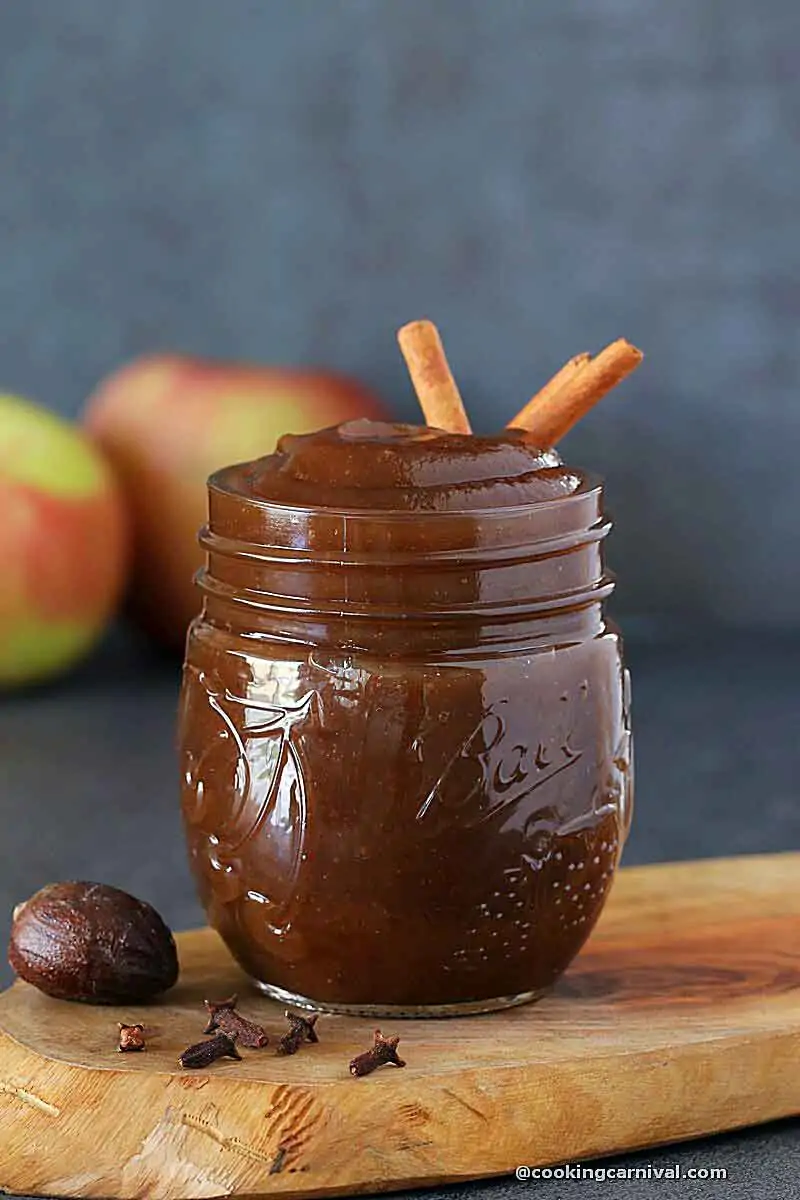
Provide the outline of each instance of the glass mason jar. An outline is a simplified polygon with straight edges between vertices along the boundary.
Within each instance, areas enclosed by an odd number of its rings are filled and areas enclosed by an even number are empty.
[[[266,994],[294,1005],[360,1014],[439,1015],[487,1011],[534,999],[551,986],[581,948],[604,904],[629,826],[633,798],[628,686],[618,631],[604,618],[603,605],[613,586],[602,562],[606,532],[601,483],[590,478],[572,495],[511,508],[462,512],[331,511],[271,504],[238,491],[233,468],[209,480],[210,523],[201,536],[208,562],[199,579],[205,604],[189,631],[180,716],[183,815],[192,868],[208,918],[240,964]]]

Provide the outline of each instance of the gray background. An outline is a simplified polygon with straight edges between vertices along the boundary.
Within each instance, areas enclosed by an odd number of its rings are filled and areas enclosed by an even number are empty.
[[[438,321],[477,426],[496,427],[568,356],[625,334],[647,350],[647,366],[564,444],[571,458],[605,472],[619,527],[611,556],[625,583],[619,603],[627,612],[787,626],[800,612],[798,334],[800,313],[799,8],[792,0],[483,0],[137,0],[133,5],[94,0],[7,0],[0,8],[0,382],[74,415],[97,379],[128,356],[162,346],[234,358],[326,363],[360,374],[384,392],[402,416],[415,411],[392,335],[401,322],[425,313]]]

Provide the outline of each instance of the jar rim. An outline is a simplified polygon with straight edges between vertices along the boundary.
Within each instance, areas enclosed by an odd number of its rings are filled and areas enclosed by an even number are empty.
[[[581,471],[581,483],[573,492],[551,496],[543,499],[514,505],[440,510],[400,510],[388,508],[358,508],[315,505],[287,504],[252,495],[226,484],[225,477],[232,468],[227,466],[212,473],[207,480],[208,491],[233,500],[257,512],[265,514],[274,513],[276,517],[319,518],[342,518],[356,522],[383,522],[401,525],[412,523],[453,522],[469,519],[477,521],[508,520],[549,510],[555,505],[561,508],[601,493],[604,487],[604,478],[595,472]]]

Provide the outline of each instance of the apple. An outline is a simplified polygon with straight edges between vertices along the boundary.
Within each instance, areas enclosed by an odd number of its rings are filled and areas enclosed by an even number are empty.
[[[220,467],[270,454],[281,434],[307,432],[357,417],[386,418],[386,410],[372,393],[355,380],[327,372],[213,361],[166,354],[135,360],[103,380],[89,400],[83,420],[113,465],[124,492],[133,528],[134,559],[129,608],[135,620],[161,644],[174,648],[182,646],[188,624],[198,611],[201,603],[192,579],[203,561],[196,537],[207,516],[206,482],[209,475]]]
[[[119,597],[126,563],[126,537],[123,501],[110,469],[83,430],[25,399],[0,393],[0,671],[0,687],[13,687],[54,677],[85,655],[104,629]]]

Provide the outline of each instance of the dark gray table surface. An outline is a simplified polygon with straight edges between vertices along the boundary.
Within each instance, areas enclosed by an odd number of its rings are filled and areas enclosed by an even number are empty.
[[[154,903],[174,928],[188,927],[203,920],[185,864],[179,825],[173,731],[178,672],[175,664],[161,661],[119,636],[90,664],[58,687],[0,699],[0,800],[3,828],[3,868],[0,877],[0,913],[40,886],[58,878],[94,878],[114,883]],[[633,673],[637,776],[636,813],[624,861],[629,863],[800,848],[800,638],[757,638],[742,632],[708,635],[696,632],[679,639],[629,641],[628,652]],[[512,1177],[425,1192],[427,1198],[498,1200],[533,1193],[544,1197],[657,1196],[663,1199],[712,1196],[788,1198],[800,1197],[800,1124],[797,1120],[610,1160],[604,1166],[679,1166],[682,1171],[725,1168],[727,1180],[517,1181]],[[10,970],[1,966],[0,984],[10,982]]]

